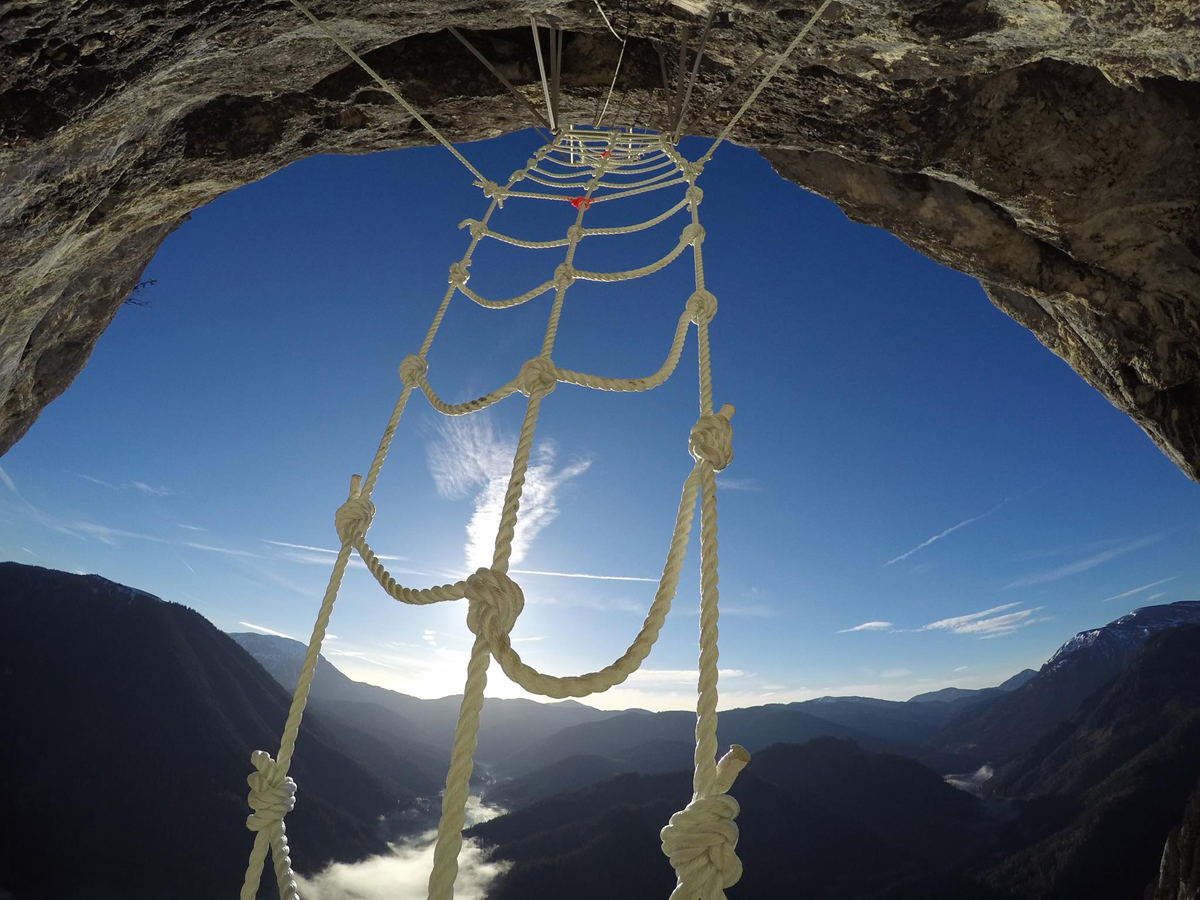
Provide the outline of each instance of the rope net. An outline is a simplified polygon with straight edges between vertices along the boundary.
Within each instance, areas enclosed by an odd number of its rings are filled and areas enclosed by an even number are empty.
[[[692,801],[661,830],[662,846],[678,878],[671,900],[720,900],[742,872],[736,853],[738,804],[726,792],[750,756],[736,745],[717,762],[718,600],[716,474],[732,462],[731,406],[714,411],[708,334],[718,303],[705,284],[702,246],[706,235],[698,213],[704,193],[696,183],[706,160],[688,161],[665,135],[647,131],[565,127],[501,185],[480,176],[475,182],[489,202],[481,218],[462,221],[470,236],[464,255],[448,267],[448,285],[421,345],[398,366],[402,388],[365,478],[353,475],[348,499],[335,513],[335,527],[341,543],[311,637],[275,758],[262,750],[253,753],[247,827],[256,834],[240,898],[255,900],[267,854],[271,856],[281,900],[298,897],[283,820],[294,805],[296,785],[288,774],[301,721],[327,627],[351,553],[356,551],[382,589],[397,602],[416,604],[467,600],[466,624],[474,636],[441,807],[428,892],[429,900],[452,900],[477,735],[490,663],[494,659],[507,677],[527,691],[550,698],[585,697],[623,683],[648,656],[673,602],[698,502],[700,509],[700,651]],[[690,327],[697,331],[698,417],[687,438],[692,464],[686,476],[659,584],[640,629],[621,657],[597,671],[564,677],[543,673],[523,661],[508,637],[524,605],[522,589],[507,573],[540,406],[559,383],[606,391],[639,392],[659,387],[675,372]],[[454,583],[419,589],[398,584],[365,539],[376,510],[370,499],[404,409],[415,390],[444,416],[470,415],[519,392],[527,399],[490,565]],[[683,306],[662,366],[648,375],[624,379],[560,368],[552,357],[566,294],[576,281],[619,282],[652,275],[691,249],[695,287]],[[486,308],[503,309],[527,303],[545,295],[553,295],[540,352],[524,363],[512,379],[476,399],[451,403],[440,397],[429,377],[428,353],[451,301],[458,295]],[[563,260],[539,284],[512,298],[486,298],[468,287],[473,253],[485,239],[530,249],[564,248]],[[676,246],[658,260],[628,271],[598,272],[574,267],[577,246],[585,239],[639,232],[660,225],[686,210],[687,215]],[[562,239],[533,241],[500,232],[491,225],[495,212],[509,199],[571,204],[577,212]],[[683,198],[649,220],[613,227],[587,227],[585,221],[591,206],[682,186]]]

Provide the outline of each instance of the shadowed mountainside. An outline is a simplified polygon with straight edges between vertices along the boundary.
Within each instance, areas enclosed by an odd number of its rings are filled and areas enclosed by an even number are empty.
[[[1071,715],[1083,700],[1117,676],[1132,660],[1145,640],[1156,633],[1190,623],[1200,623],[1200,601],[1185,601],[1176,603],[1140,608],[1102,627],[1081,632],[1061,646],[1034,677],[1016,690],[986,699],[954,716],[931,740],[929,745],[950,752],[967,753],[999,764],[1030,747]]]
[[[986,819],[981,802],[945,784],[936,774],[907,759],[864,751],[852,742],[823,737],[803,745],[775,745],[756,755],[731,792],[741,803],[739,854],[746,872],[734,890],[739,897],[902,898],[970,897],[979,900],[994,896],[988,890],[948,870],[970,852],[963,835],[981,827]],[[494,847],[495,855],[515,864],[491,891],[491,900],[568,896],[580,900],[661,898],[670,892],[675,878],[659,846],[658,832],[672,813],[686,805],[691,793],[690,774],[684,772],[650,776],[625,774],[474,827],[469,834]]]
[[[1111,684],[1092,695],[1060,726],[999,771],[986,788],[994,795],[1025,801],[1022,842],[1036,841],[995,868],[990,878],[1012,888],[1017,897],[1069,900],[1107,896],[1137,897],[1155,874],[1168,833],[1181,819],[1187,799],[1200,771],[1200,625],[1175,627],[1148,638],[1126,669]]]
[[[1147,900],[1194,900],[1198,793],[1192,793],[1200,773],[1200,624],[1192,624],[1198,603],[1143,609],[1068,641],[1034,679],[1001,700],[978,702],[985,710],[1014,702],[1045,679],[1095,678],[1099,661],[1122,667],[1066,717],[999,770],[981,800],[948,786],[936,772],[903,755],[876,752],[887,744],[804,711],[821,708],[884,732],[925,727],[961,701],[894,704],[853,697],[723,712],[722,733],[757,750],[735,787],[746,875],[736,889],[739,897],[875,898],[879,900],[1085,900],[1146,895]],[[289,695],[242,647],[189,609],[103,579],[0,563],[0,599],[8,627],[0,633],[0,809],[21,827],[0,843],[0,896],[101,900],[159,898],[165,884],[182,900],[233,894],[250,844],[245,798],[250,749],[275,749]],[[544,705],[499,702],[497,736],[546,735],[497,766],[550,762],[491,788],[488,798],[518,809],[471,832],[515,866],[495,887],[490,900],[547,896],[650,898],[669,893],[672,874],[658,847],[657,831],[690,798],[690,767],[693,714],[630,711],[612,716],[574,704]],[[458,701],[422,701],[352,682],[327,663],[318,676],[334,698],[306,718],[293,772],[302,789],[287,826],[297,857],[309,872],[331,859],[350,860],[384,849],[383,839],[421,820],[415,794],[429,795],[442,750],[411,737],[441,727],[439,715]],[[299,644],[248,639],[283,675]],[[558,719],[593,718],[555,731]]]
[[[0,841],[0,887],[19,899],[157,900],[169,884],[171,897],[201,900],[235,895],[253,839],[245,824],[250,752],[255,749],[276,750],[289,699],[276,682],[233,641],[192,610],[94,576],[78,576],[9,562],[0,564],[0,601],[6,626],[0,629],[0,803],[8,837]],[[292,848],[308,871],[331,859],[352,860],[385,849],[375,819],[409,809],[414,798],[407,790],[360,765],[315,716],[304,720],[292,773],[302,787],[287,826]]]
[[[1194,900],[1200,896],[1200,824],[1200,782],[1193,792],[1179,826],[1173,829],[1166,842],[1156,881],[1147,888],[1144,900]]]

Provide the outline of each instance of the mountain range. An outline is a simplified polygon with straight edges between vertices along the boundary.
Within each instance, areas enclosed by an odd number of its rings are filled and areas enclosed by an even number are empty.
[[[374,731],[403,747],[406,753],[441,771],[447,765],[462,695],[454,695],[436,699],[422,699],[349,679],[321,656],[309,694],[312,707],[341,722],[349,722]],[[614,714],[568,700],[545,704],[526,699],[489,699],[481,715],[477,760],[484,768],[500,761],[566,727],[602,720]],[[296,684],[307,647],[292,639],[256,633],[235,633],[230,636],[260,662],[289,691]]]
[[[821,737],[799,746],[773,746],[755,755],[731,792],[742,803],[740,855],[746,867],[740,896],[885,897],[894,900],[953,898],[1024,900],[1091,900],[1138,896],[1156,877],[1168,834],[1167,855],[1177,870],[1194,878],[1197,802],[1184,809],[1200,769],[1200,625],[1176,625],[1138,642],[1128,665],[1048,733],[997,771],[980,799],[952,788],[916,760],[874,752],[848,741]],[[655,868],[655,831],[690,795],[685,776],[620,776],[539,801],[470,832],[514,865],[492,892],[497,900],[527,896],[604,897],[628,864],[636,874],[618,893],[629,900],[660,896],[661,858]],[[579,873],[603,870],[605,858],[623,860],[618,872],[580,885]],[[780,859],[798,860],[780,873]],[[818,847],[820,860],[805,854]]]
[[[722,712],[721,741],[746,744],[755,756],[735,786],[746,874],[730,897],[789,896],[899,900],[1046,900],[1118,897],[1182,900],[1199,881],[1200,752],[1200,602],[1141,609],[1069,640],[1037,673],[1023,672],[992,689],[921,694],[904,703],[857,697],[833,697]],[[0,598],[7,627],[0,632],[0,808],[19,828],[0,844],[0,898],[231,897],[250,845],[244,787],[251,749],[274,750],[305,647],[268,634],[224,635],[193,611],[103,579],[0,563]],[[491,900],[531,896],[662,897],[672,878],[658,847],[657,830],[689,798],[693,713],[603,712],[580,704],[498,700],[485,706],[476,790],[513,812],[476,827],[471,834],[512,866],[488,893]],[[423,700],[355,682],[321,659],[293,771],[300,785],[299,802],[288,818],[289,839],[304,871],[385,851],[386,841],[427,826],[442,779],[459,699]],[[996,769],[974,797],[942,777],[987,762]]]
[[[0,842],[0,888],[19,900],[87,898],[91,900],[162,896],[165,885],[173,897],[235,896],[252,840],[245,826],[247,783],[252,749],[275,751],[290,698],[280,685],[230,638],[190,609],[94,576],[79,576],[11,563],[0,563],[0,595],[6,627],[0,628],[0,798],[6,835]],[[301,800],[287,824],[293,850],[317,865],[332,859],[355,859],[386,849],[378,818],[405,813],[415,805],[414,793],[352,757],[337,733],[313,715],[304,719],[293,774],[302,787]]]
[[[987,698],[952,717],[929,742],[932,746],[947,752],[971,755],[993,762],[1004,762],[1027,749],[1065,720],[1090,695],[1117,676],[1128,665],[1145,641],[1162,631],[1188,624],[1200,624],[1200,601],[1186,601],[1170,604],[1140,608],[1100,628],[1081,632],[1063,644],[1034,677],[1013,691]]]

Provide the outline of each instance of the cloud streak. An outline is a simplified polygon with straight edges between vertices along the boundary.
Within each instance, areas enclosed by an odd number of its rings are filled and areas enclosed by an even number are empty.
[[[893,623],[886,621],[868,621],[856,626],[839,630],[838,633],[870,632],[889,631],[894,627]]]
[[[739,491],[760,492],[762,489],[757,480],[753,478],[738,478],[723,476],[717,476],[716,481],[717,486],[722,489]]]
[[[605,575],[580,573],[570,573],[538,570],[516,569],[508,570],[514,574],[520,574],[568,578],[613,581],[658,583],[659,579],[639,576]]]
[[[469,417],[452,418],[439,423],[437,438],[427,446],[427,463],[440,496],[450,499],[473,497],[474,510],[467,526],[467,539],[464,547],[468,568],[491,565],[504,497],[510,476],[515,442],[497,433],[489,418],[477,415]],[[524,558],[535,538],[558,514],[558,495],[565,485],[588,470],[591,460],[578,459],[558,467],[554,443],[544,442],[534,447],[526,474],[519,519],[512,542],[511,562],[518,563]]]
[[[1104,599],[1099,602],[1108,602],[1114,600],[1123,599],[1143,592],[1159,585],[1175,580],[1176,576],[1172,576],[1112,596]],[[1155,599],[1162,596],[1162,593],[1158,593],[1147,599]]]
[[[1154,544],[1161,539],[1162,534],[1156,534],[1123,543],[1111,548],[1057,568],[1020,577],[1003,586],[1002,590],[1035,585],[1054,581],[1087,571],[1119,557]]]
[[[244,621],[239,621],[238,624],[263,634],[294,640],[296,639],[288,634],[268,628],[267,627]]]
[[[162,497],[171,496],[174,492],[165,487],[155,486],[140,480],[135,480],[119,483],[114,483],[89,475],[81,473],[74,473],[80,478],[92,483],[115,491],[128,490],[135,490],[149,496]]]
[[[339,551],[327,548],[309,545],[265,539],[259,539],[264,543],[278,547],[297,550],[312,553],[327,554],[335,557]],[[301,562],[311,562],[318,561],[324,563],[329,563],[327,559],[316,559],[312,557],[298,554],[290,554],[286,557]],[[405,561],[407,557],[397,555],[375,554],[377,559],[392,561]]]
[[[1006,635],[1038,622],[1046,621],[1046,617],[1035,617],[1034,613],[1041,607],[1036,608],[1016,610],[1018,603],[1010,603],[973,613],[939,620],[923,626],[919,631],[947,631],[955,634],[976,636],[982,638],[990,638]]]
[[[895,557],[884,563],[884,568],[904,560],[921,550],[965,527],[988,517],[992,515],[1010,502],[1011,498],[1007,498],[992,509],[980,515],[966,519],[927,539],[911,549]]]

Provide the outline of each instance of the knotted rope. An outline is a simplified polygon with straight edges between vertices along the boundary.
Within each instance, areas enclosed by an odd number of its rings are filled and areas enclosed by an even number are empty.
[[[677,875],[677,885],[669,900],[725,900],[724,890],[737,882],[742,874],[742,863],[735,853],[739,832],[734,821],[740,810],[737,801],[726,793],[739,772],[751,758],[741,745],[734,745],[717,766],[717,779],[708,795],[697,797],[682,810],[672,815],[667,826],[660,831],[662,847]]]
[[[663,848],[678,876],[673,900],[724,900],[724,889],[738,880],[736,802],[726,792],[749,755],[737,747],[718,764],[716,760],[717,649],[716,475],[733,461],[731,405],[713,412],[708,329],[717,311],[716,297],[705,287],[702,248],[707,235],[698,217],[703,193],[696,183],[704,164],[683,159],[664,135],[567,129],[533,155],[504,185],[478,179],[489,204],[482,218],[464,220],[471,238],[464,256],[449,266],[446,290],[419,351],[404,357],[398,368],[401,391],[365,479],[353,476],[347,500],[335,511],[334,524],[341,545],[297,684],[277,760],[260,750],[253,757],[248,827],[256,834],[241,900],[254,900],[267,851],[271,853],[282,900],[297,898],[283,822],[295,802],[295,783],[286,775],[325,632],[351,552],[356,550],[374,578],[392,598],[412,605],[466,599],[466,625],[474,636],[444,790],[428,894],[431,900],[452,900],[489,661],[495,659],[506,676],[529,692],[553,698],[590,696],[624,682],[647,658],[671,609],[699,500],[701,575],[700,653],[693,799],[662,831]],[[674,373],[689,329],[695,326],[699,369],[699,415],[688,434],[692,467],[686,476],[659,583],[641,628],[623,653],[606,667],[580,675],[560,676],[540,672],[520,658],[509,636],[525,604],[521,588],[507,573],[541,403],[563,382],[599,390],[644,391],[664,383]],[[419,590],[398,584],[365,539],[376,512],[370,496],[412,390],[422,392],[434,408],[446,415],[470,415],[518,392],[528,398],[502,508],[492,563],[457,582]],[[617,379],[558,368],[551,358],[567,292],[577,280],[616,281],[640,277],[662,268],[691,248],[696,284],[678,320],[664,364],[650,376]],[[486,307],[502,308],[527,302],[551,291],[553,296],[540,352],[524,362],[511,380],[474,400],[447,404],[430,385],[427,353],[455,293]],[[519,246],[564,247],[564,257],[542,284],[510,300],[488,301],[467,288],[473,252],[480,241],[489,237]],[[573,265],[578,244],[588,236],[631,233],[660,223],[684,208],[691,214],[675,249],[655,263],[625,272],[601,273],[580,270]],[[576,216],[560,241],[529,242],[499,234],[488,223],[506,198],[571,200]],[[675,185],[686,184],[683,200],[649,222],[603,229],[584,228],[583,219],[593,204]],[[587,180],[563,181],[558,196],[516,191],[513,185],[550,165],[587,170]],[[660,164],[670,167],[662,176],[633,182],[620,179]]]
[[[256,834],[255,850],[260,852],[256,866],[261,869],[266,849],[270,848],[281,900],[294,900],[298,894],[292,870],[283,817],[293,809],[295,804],[296,784],[268,753],[256,750],[250,757],[255,771],[248,776],[247,783],[250,788],[248,804],[253,811],[247,818],[247,828]],[[255,865],[254,853],[250,865]]]

